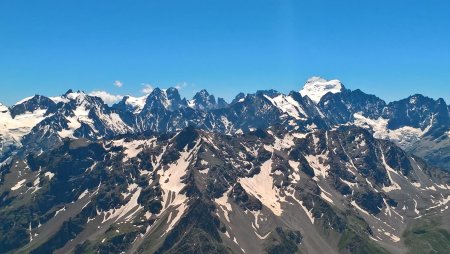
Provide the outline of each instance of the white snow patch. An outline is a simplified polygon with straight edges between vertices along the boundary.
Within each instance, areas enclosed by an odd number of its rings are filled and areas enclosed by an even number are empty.
[[[272,98],[266,95],[263,96],[267,99],[276,107],[281,111],[286,114],[298,120],[303,119],[307,116],[307,115],[303,109],[300,105],[295,99],[290,96],[286,96],[286,95],[281,94],[277,96],[273,98]]]
[[[306,133],[302,133],[294,132],[296,133],[292,133],[292,136],[298,139],[302,139],[306,138],[307,134],[308,133],[304,134]]]
[[[157,139],[154,138],[147,140],[134,140],[130,142],[126,142],[125,139],[117,140],[113,141],[113,145],[125,148],[124,152],[125,156],[122,161],[125,162],[132,158],[134,158],[141,152],[144,147],[148,146],[154,142]]]
[[[358,184],[356,183],[352,183],[341,178],[339,178],[341,181],[349,186],[353,189],[354,187],[358,187]],[[367,181],[367,178],[366,179]]]
[[[65,211],[66,209],[65,205],[64,207],[63,207],[60,209],[56,211],[54,217],[55,217],[61,212]]]
[[[360,211],[369,216],[371,215],[367,212],[367,211],[362,208],[353,200],[352,202],[351,200],[351,204]]]
[[[395,235],[388,232],[384,232],[384,234],[390,238],[393,242],[399,242],[401,239],[397,236],[395,236]]]
[[[332,204],[334,204],[333,200],[332,199],[333,196],[328,192],[324,190],[321,186],[318,185],[318,186],[321,191],[320,195],[322,199],[323,199]]]
[[[126,218],[127,220],[131,218],[137,211],[141,209],[137,201],[142,189],[141,187],[137,187],[136,189],[129,200],[126,204],[117,209],[112,209],[106,212],[102,223],[106,221],[111,220],[117,221],[123,217],[128,214]],[[136,209],[134,208],[139,207]],[[134,211],[132,210],[135,209]]]
[[[291,176],[293,179],[293,183],[296,183],[300,180],[299,169],[298,167],[300,163],[295,161],[289,160],[289,164],[294,171]]]
[[[198,151],[200,142],[198,140],[197,143],[191,151],[183,151],[180,157],[176,163],[169,165],[168,169],[161,168],[158,172],[160,177],[159,182],[163,191],[164,195],[162,202],[162,205],[165,211],[169,206],[176,207],[177,213],[175,217],[171,219],[168,227],[164,233],[165,234],[170,231],[173,227],[179,220],[184,213],[187,208],[187,202],[188,198],[184,194],[180,194],[181,190],[186,186],[182,181],[191,162],[196,155]],[[173,199],[172,197],[174,192],[175,196]]]
[[[259,234],[255,231],[254,232],[259,239],[264,240],[272,233],[270,232],[269,232],[265,235],[263,236]]]
[[[22,187],[23,185],[26,181],[26,179],[24,179],[16,183],[17,184],[10,189],[13,191],[14,191]]]
[[[216,204],[220,207],[224,214],[225,218],[229,223],[231,222],[229,216],[229,212],[232,212],[232,207],[230,203],[228,201],[228,194],[227,196],[228,191],[226,192],[225,192],[223,196],[219,198],[214,200]]]
[[[321,176],[325,179],[328,175],[329,165],[326,166],[321,163],[327,159],[325,155],[315,155],[317,156],[312,155],[308,155],[303,157],[305,157],[305,158],[308,162],[310,166],[314,171],[314,172],[315,177]]]
[[[20,146],[22,137],[29,133],[33,127],[46,118],[44,115],[47,111],[44,109],[38,109],[32,112],[26,112],[22,114],[17,115],[13,118],[8,108],[0,103],[0,147],[6,146],[12,144]]]
[[[69,137],[73,137],[75,130],[81,127],[81,123],[78,120],[76,116],[72,116],[74,117],[67,117],[66,120],[68,121],[67,126],[68,124],[68,128],[66,129],[62,129],[62,130],[58,132],[58,135],[63,138]]]
[[[443,197],[441,201],[440,199],[437,203],[437,205],[430,207],[426,209],[427,211],[433,209],[437,207],[439,207],[446,206],[443,210],[442,211],[447,209],[448,208],[446,205],[450,202],[450,195],[446,195],[448,196],[445,198]]]
[[[272,162],[272,158],[262,164],[261,169],[259,174],[255,175],[251,178],[243,178],[239,179],[239,181],[246,192],[252,195],[257,198],[268,208],[276,215],[279,216],[282,214],[282,210],[280,202],[282,199],[279,194],[279,192],[273,184],[273,177],[271,176]]]
[[[39,186],[40,180],[39,175],[33,182],[33,187],[31,187],[35,189],[31,192],[33,193],[39,190],[40,189],[42,188],[40,187]]]
[[[420,188],[421,187],[421,183],[417,182],[412,182],[411,184],[417,188]]]
[[[51,172],[48,171],[44,173],[44,176],[48,177],[50,181],[54,176],[55,174]]]
[[[396,174],[398,175],[396,171],[389,166],[386,162],[383,150],[380,148],[381,154],[384,167],[385,167],[388,177],[391,183],[391,185],[387,187],[385,185],[382,189],[384,190],[382,191],[389,192],[395,190],[399,190],[401,189],[400,185],[396,183],[393,179],[391,174]]]
[[[198,171],[202,174],[208,174],[209,172],[209,168],[205,168],[205,169]]]
[[[450,190],[450,186],[449,185],[437,184],[436,185],[437,187],[441,189],[445,189]]]
[[[78,200],[83,198],[84,197],[88,194],[88,190],[86,189],[87,190],[83,191],[83,194],[82,192],[78,198]]]
[[[49,99],[51,99],[54,103],[58,104],[60,102],[64,103],[68,103],[69,101],[70,100],[63,96],[56,96],[54,97],[49,97]]]
[[[274,134],[273,136],[275,140],[275,141],[272,148],[268,148],[268,150],[272,151],[273,149],[278,150],[288,149],[294,146],[295,145],[294,138],[292,135],[287,134],[281,139],[277,137]],[[266,145],[265,147],[267,147]]]

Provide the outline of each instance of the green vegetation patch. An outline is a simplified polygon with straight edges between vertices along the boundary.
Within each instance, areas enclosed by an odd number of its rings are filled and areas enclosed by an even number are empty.
[[[347,218],[347,227],[344,231],[339,241],[338,246],[340,252],[349,252],[353,254],[384,254],[388,252],[374,243],[373,241],[369,239],[368,234],[370,234],[370,229],[366,222],[360,218],[350,215],[345,218]]]
[[[409,253],[414,254],[428,254],[426,253],[440,254],[440,253],[444,254],[450,253],[450,234],[447,230],[440,228],[437,220],[428,219],[424,219],[414,225],[403,234],[405,241],[405,245],[409,248]]]

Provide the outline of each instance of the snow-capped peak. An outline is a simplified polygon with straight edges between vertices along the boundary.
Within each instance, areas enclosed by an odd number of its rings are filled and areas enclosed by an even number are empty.
[[[85,99],[86,95],[84,92],[80,91],[76,92],[73,92],[67,93],[66,92],[65,97],[71,100],[83,101]]]
[[[74,92],[70,89],[65,94],[60,96],[50,97],[51,100],[56,103],[62,102],[64,103],[68,103],[72,100],[73,101],[81,102],[85,100],[86,94],[83,92],[82,91]]]
[[[141,112],[145,105],[146,100],[148,96],[148,93],[147,95],[140,97],[138,97],[126,96],[125,103],[133,109],[134,113],[138,113]]]
[[[32,112],[27,111],[15,117],[11,113],[8,107],[0,103],[0,156],[4,147],[15,144],[20,146],[20,141],[22,137],[30,132],[33,127],[45,118],[46,109],[37,109]]]
[[[309,79],[308,79],[303,88],[300,90],[300,94],[304,97],[304,96],[308,96],[310,99],[316,103],[318,103],[323,96],[329,92],[334,93],[338,93],[344,90],[344,87],[342,83],[338,80],[327,80],[320,77],[313,77]]]

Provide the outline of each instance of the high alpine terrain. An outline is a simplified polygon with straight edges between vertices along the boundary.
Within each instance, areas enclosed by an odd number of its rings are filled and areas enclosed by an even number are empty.
[[[0,253],[311,253],[450,253],[450,106],[442,99],[437,100],[417,94],[398,101],[388,102],[359,90],[349,90],[339,81],[313,77],[299,90],[284,94],[271,89],[249,94],[239,94],[230,103],[203,90],[190,99],[182,98],[176,88],[155,89],[149,94],[139,98],[127,96],[112,106],[105,104],[101,98],[70,90],[58,97],[32,96],[10,106],[0,105]]]

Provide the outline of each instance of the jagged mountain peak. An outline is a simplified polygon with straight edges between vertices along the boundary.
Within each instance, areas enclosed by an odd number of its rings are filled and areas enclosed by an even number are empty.
[[[220,97],[218,97],[217,102],[218,108],[224,108],[228,106],[228,103],[225,101],[226,100]]]
[[[450,123],[450,119],[447,106],[443,99],[435,100],[420,94],[416,94],[402,100],[389,103],[386,112],[387,118],[389,118],[389,126],[394,129],[406,126],[409,126],[423,130],[429,130],[436,126],[448,126]]]
[[[156,88],[146,97],[145,105],[140,113],[146,114],[146,112],[150,112],[162,109],[172,111],[182,108],[187,106],[185,99],[181,99],[178,89],[171,87],[172,88],[164,89]]]
[[[56,109],[56,105],[54,101],[53,101],[49,98],[45,96],[39,95],[35,95],[33,96],[28,98],[20,101],[10,108],[11,114],[14,118],[15,116],[23,114],[27,112],[34,112],[37,110],[42,110],[46,112],[46,114],[53,113]]]
[[[200,110],[209,110],[218,108],[218,105],[214,96],[214,95],[209,94],[209,93],[206,89],[202,89],[193,96],[193,99],[188,102],[188,105],[192,108],[194,108]]]
[[[210,95],[208,91],[205,89],[203,89],[196,93],[197,96],[205,98],[209,96]]]
[[[70,93],[64,96],[68,100],[64,102],[67,106],[75,110],[76,108],[80,108],[81,107],[86,109],[87,110],[94,108],[98,109],[109,108],[109,106],[108,105],[104,103],[103,99],[99,97],[90,95],[82,91],[76,91],[78,92]]]
[[[182,101],[180,94],[178,89],[174,87],[171,87],[167,89],[166,88],[165,92],[168,99],[173,101],[180,102]]]
[[[74,92],[71,90],[70,90],[62,96],[66,97],[65,98],[72,100],[81,100],[85,99],[88,95],[83,91],[77,90],[79,91]],[[72,91],[73,92],[68,92],[70,91]]]
[[[193,99],[199,101],[208,101],[208,100],[215,103],[215,100],[214,95],[210,95],[210,94],[206,89],[202,89],[193,96]]]
[[[273,89],[269,89],[267,90],[258,90],[257,93],[259,95],[263,95],[267,96],[271,98],[273,98],[280,95],[281,93]]]
[[[71,89],[70,88],[67,92],[62,95],[48,98],[51,99],[55,104],[62,103],[66,108],[67,104],[71,104],[74,108],[76,105],[80,105],[85,104],[83,105],[92,104],[104,104],[103,100],[100,97],[94,96],[89,95],[83,91],[79,90],[75,92]]]
[[[404,99],[397,101],[405,104],[416,105],[421,105],[430,103],[434,103],[438,101],[439,100],[435,100],[432,98],[428,97],[421,94],[413,94]],[[395,102],[390,102],[393,103],[397,103]]]
[[[237,94],[233,100],[232,100],[231,104],[236,104],[234,103],[243,102],[241,101],[245,100],[246,94],[245,94],[241,92],[242,93]]]
[[[328,93],[337,93],[341,92],[346,89],[345,88],[343,84],[338,80],[335,79],[331,80],[327,80],[321,77],[314,76],[307,80],[307,81],[303,87],[300,91],[300,92],[303,96],[307,96],[312,100],[317,103],[318,103],[323,96]]]
[[[73,91],[72,89],[68,89],[64,95],[66,95],[74,92]]]

